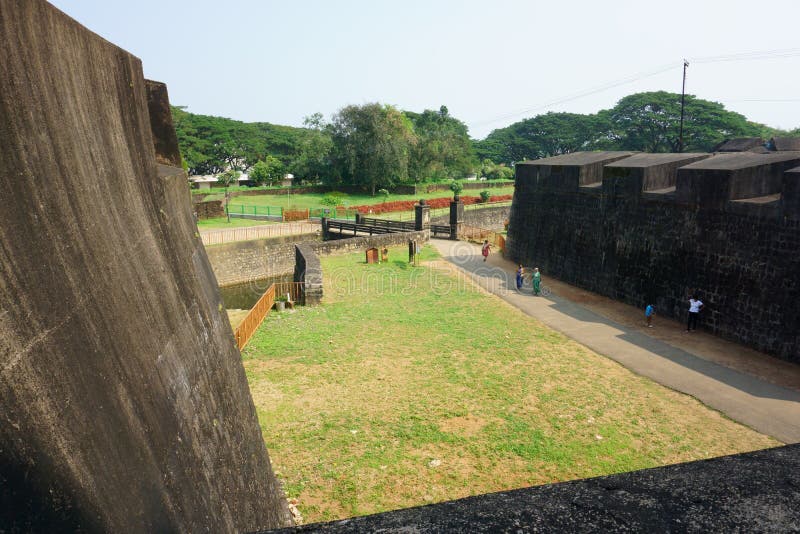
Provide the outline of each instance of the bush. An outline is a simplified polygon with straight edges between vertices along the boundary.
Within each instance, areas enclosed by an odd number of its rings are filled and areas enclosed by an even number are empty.
[[[453,180],[450,185],[450,189],[454,194],[454,196],[458,196],[460,194],[463,189],[463,185],[460,181]]]
[[[344,193],[335,191],[327,194],[319,201],[323,206],[335,207],[345,204],[345,200],[348,195]]]
[[[481,201],[485,203],[489,201],[491,194],[488,190],[484,190],[480,192],[480,195]]]

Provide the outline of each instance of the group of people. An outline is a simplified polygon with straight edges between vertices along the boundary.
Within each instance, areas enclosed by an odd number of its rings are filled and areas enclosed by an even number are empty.
[[[532,277],[532,282],[533,294],[537,296],[541,294],[541,274],[538,267],[534,267]],[[519,264],[516,274],[516,284],[517,290],[521,290],[523,286],[524,276],[524,268],[522,264]]]
[[[700,313],[704,307],[704,303],[700,299],[696,292],[692,292],[688,302],[689,306],[686,333],[696,330]],[[541,274],[538,267],[534,267],[532,277],[533,294],[537,296],[541,294]],[[647,327],[652,328],[653,326],[652,322],[655,314],[655,306],[652,304],[647,304],[645,308],[645,318]],[[523,286],[525,270],[522,264],[519,264],[516,273],[516,284],[517,290],[521,290]],[[487,261],[491,248],[490,243],[485,239],[482,249],[483,262]]]
[[[533,294],[537,296],[541,294],[541,274],[538,267],[534,267],[532,277]],[[524,276],[525,269],[522,264],[519,264],[516,274],[516,286],[517,290],[521,290],[523,286]],[[491,250],[491,245],[486,239],[482,245],[481,252],[484,263],[487,259]]]
[[[692,292],[688,300],[689,308],[686,332],[688,333],[697,329],[697,326],[700,313],[704,307],[704,303],[700,299],[696,292]],[[645,308],[645,318],[647,327],[652,328],[652,320],[655,313],[655,307],[651,304],[647,304]]]

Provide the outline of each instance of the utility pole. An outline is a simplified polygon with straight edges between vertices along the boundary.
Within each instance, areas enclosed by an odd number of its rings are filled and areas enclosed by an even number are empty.
[[[684,119],[685,97],[686,73],[687,68],[689,65],[688,61],[684,59],[683,66],[683,78],[681,98],[681,109],[680,122],[679,139],[679,143],[678,152],[682,154],[683,148],[683,127]]]

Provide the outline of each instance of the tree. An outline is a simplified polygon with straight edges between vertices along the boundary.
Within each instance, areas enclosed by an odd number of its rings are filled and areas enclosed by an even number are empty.
[[[301,137],[296,156],[291,168],[296,177],[306,181],[318,182],[324,178],[328,178],[331,171],[331,153],[333,144],[330,133],[321,113],[316,113],[304,119],[305,130]]]
[[[222,173],[218,176],[218,180],[222,183],[225,189],[225,209],[227,217],[227,221],[230,222],[230,216],[228,208],[229,199],[229,195],[228,188],[232,183],[236,183],[241,174],[238,170],[228,169]]]
[[[373,103],[360,106],[351,105],[341,109],[333,118],[329,128],[333,145],[332,156],[332,172],[329,182],[335,185],[340,183],[358,186],[374,195],[377,188],[388,188],[399,182],[408,181],[410,153],[416,141],[410,122],[406,116],[395,108],[391,106]]]
[[[454,198],[457,198],[460,194],[463,189],[463,184],[460,182],[456,180],[452,180],[449,186],[454,195]]]
[[[268,155],[264,160],[256,163],[251,169],[249,174],[250,178],[258,184],[276,185],[281,182],[285,168],[282,162],[274,156]]]
[[[634,94],[621,99],[615,107],[607,111],[609,129],[609,139],[613,140],[616,149],[650,152],[677,152],[680,144],[680,94],[661,91]],[[748,122],[743,115],[726,110],[722,104],[697,98],[686,94],[685,103],[683,145],[685,151],[707,151],[717,144],[729,138],[759,136],[762,130],[757,125]]]
[[[607,131],[605,116],[551,112],[515,123],[506,128],[495,130],[483,141],[477,142],[476,151],[482,158],[508,164],[529,159],[535,159],[568,153],[581,150],[594,150]]]
[[[464,177],[471,172],[475,165],[475,160],[472,143],[469,137],[466,125],[449,115],[447,106],[441,106],[438,111],[426,110],[422,113],[404,112],[411,119],[418,142],[412,147],[410,177],[416,182],[430,180],[437,181]]]

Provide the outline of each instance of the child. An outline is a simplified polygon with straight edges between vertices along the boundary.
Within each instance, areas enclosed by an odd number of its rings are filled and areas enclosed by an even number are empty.
[[[485,262],[487,259],[489,255],[491,246],[488,241],[489,240],[485,240],[483,245],[482,248],[483,261]]]
[[[523,285],[523,281],[524,269],[522,264],[519,264],[516,274],[516,284],[517,290],[521,290]]]
[[[652,304],[648,304],[646,307],[645,311],[645,315],[647,324],[647,327],[652,328],[652,318],[654,314],[654,308]]]

